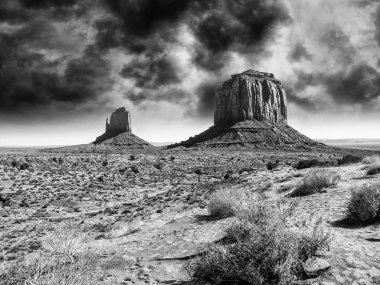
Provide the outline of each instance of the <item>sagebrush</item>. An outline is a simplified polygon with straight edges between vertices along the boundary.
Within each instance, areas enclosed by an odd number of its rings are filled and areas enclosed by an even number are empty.
[[[323,230],[320,222],[316,223],[311,227],[296,228],[290,221],[292,214],[292,207],[282,201],[272,202],[258,201],[244,207],[240,207],[236,213],[236,223],[228,228],[224,243],[210,245],[206,253],[194,261],[193,265],[194,279],[231,282],[244,282],[250,284],[289,284],[301,278],[303,271],[302,263],[315,254],[317,250],[327,247],[330,240],[329,234]]]
[[[341,178],[339,174],[331,170],[325,169],[317,169],[309,172],[301,181],[299,185],[295,188],[293,192],[289,194],[290,197],[305,196],[321,192],[325,188],[333,187],[337,185]]]
[[[352,189],[351,197],[348,203],[347,210],[347,217],[353,222],[360,224],[364,224],[373,222],[380,221],[380,182],[375,184],[366,184],[361,186],[357,188]]]

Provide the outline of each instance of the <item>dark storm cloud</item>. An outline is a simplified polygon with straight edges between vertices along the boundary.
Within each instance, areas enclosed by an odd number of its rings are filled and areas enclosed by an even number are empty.
[[[289,16],[287,10],[281,5],[279,1],[258,1],[260,0],[245,1],[227,0],[229,1],[219,2],[209,11],[207,16],[199,21],[199,25],[195,28],[197,37],[204,46],[213,53],[217,53],[232,49],[242,50],[260,44],[266,39],[270,37],[272,29],[279,23],[289,20]]]
[[[350,65],[352,64],[354,60],[356,55],[356,49],[352,46],[349,35],[348,35],[339,27],[333,24],[327,27],[322,35],[321,34],[320,40],[323,45],[326,46],[331,53],[334,53],[335,57],[339,60],[341,64]]]
[[[146,60],[140,60],[136,59],[124,66],[120,74],[123,78],[131,78],[135,80],[136,87],[149,88],[153,89],[159,86],[172,84],[181,82],[181,78],[179,72],[179,70],[176,66],[175,62],[169,57],[163,56],[164,57],[153,58],[149,58]]]
[[[26,8],[30,8],[39,9],[54,7],[60,7],[71,6],[75,4],[81,0],[19,0],[22,5]]]
[[[0,2],[0,22],[5,22],[17,24],[16,23],[24,22],[30,18],[28,12],[22,9],[21,9],[16,1],[8,0],[4,0]]]
[[[17,111],[30,108],[31,112],[35,108],[57,104],[61,103],[68,104],[68,107],[73,106],[91,101],[94,102],[110,87],[111,83],[108,79],[110,70],[107,62],[103,60],[92,50],[88,49],[83,57],[69,62],[64,75],[60,75],[56,73],[47,71],[42,71],[41,55],[35,54],[36,55],[28,54],[21,57],[3,61],[0,70],[0,84],[2,91],[0,94],[0,109],[2,112]],[[38,65],[38,68],[33,67]]]
[[[161,29],[164,24],[177,23],[180,17],[188,8],[192,1],[188,0],[180,0],[182,1],[174,0],[104,0],[106,4],[111,10],[116,15],[124,21],[124,30],[127,34],[139,37],[145,37],[149,35],[154,31]]]
[[[193,29],[200,43],[196,51],[194,62],[200,67],[214,72],[222,68],[228,60],[228,52],[234,51],[240,53],[255,53],[260,54],[265,50],[265,46],[273,34],[273,29],[279,24],[288,22],[290,18],[287,11],[280,1],[236,1],[229,0],[225,1],[215,2],[213,8],[206,12],[205,17],[199,18],[197,24]]]
[[[310,54],[302,43],[298,42],[291,50],[289,57],[291,61],[299,61],[303,59],[308,59],[308,60],[312,59],[312,58],[311,54]]]
[[[376,11],[375,18],[375,38],[379,46],[380,46],[380,5]]]
[[[288,100],[306,109],[317,109],[319,102],[311,102],[306,98],[302,98],[297,94],[304,94],[306,87],[316,86],[323,87],[329,96],[339,105],[347,105],[358,104],[370,109],[373,102],[380,97],[380,74],[377,70],[365,63],[360,63],[344,70],[333,73],[307,73],[299,71],[295,73],[297,79],[295,83],[289,85],[289,89],[287,89]],[[325,96],[322,92],[320,96]]]
[[[198,98],[199,98],[197,106],[197,112],[200,116],[204,117],[208,117],[213,114],[214,108],[214,101],[215,93],[216,89],[220,86],[220,82],[215,81],[211,81],[201,84],[196,90]]]
[[[297,96],[295,90],[291,88],[286,88],[286,93],[288,102],[291,103],[292,103],[302,108],[303,109],[311,111],[315,111],[318,107],[315,103],[315,102],[310,101],[310,99],[309,98],[301,97]]]
[[[84,15],[83,9],[89,1],[83,0],[48,1],[32,0],[9,1],[5,0],[0,2],[0,22],[7,23],[10,27],[0,31],[0,113],[16,116],[21,113],[27,113],[35,117],[44,117],[44,109],[54,112],[57,116],[66,110],[78,109],[83,110],[90,106],[96,105],[96,102],[105,102],[103,94],[111,89],[112,85],[111,74],[111,67],[108,61],[104,60],[103,55],[95,45],[86,45],[81,42],[86,32],[85,28],[71,26],[68,35],[64,31],[62,26]]]
[[[180,84],[183,79],[181,67],[175,64],[176,59],[167,53],[170,48],[182,45],[178,38],[179,27],[187,26],[195,40],[191,57],[191,63],[200,71],[204,71],[213,75],[219,76],[221,71],[230,61],[230,54],[234,52],[244,55],[256,54],[257,58],[266,50],[266,45],[272,40],[275,29],[278,25],[289,22],[290,18],[287,10],[280,0],[229,0],[221,1],[211,0],[207,1],[195,0],[105,0],[105,5],[116,18],[102,20],[97,23],[98,32],[97,41],[99,49],[107,49],[121,46],[127,49],[128,53],[135,56],[133,60],[124,66],[120,74],[124,78],[133,79],[136,87],[140,88],[136,94],[128,90],[126,94],[131,101],[138,104],[149,100],[158,101],[164,97],[157,95],[147,96],[158,92],[159,87]],[[214,82],[209,82],[206,76],[200,86],[196,87],[193,95],[197,96],[199,114],[203,116],[212,109]]]
[[[372,67],[364,63],[352,67],[348,72],[343,72],[327,76],[323,78],[323,82],[329,92],[337,103],[352,104],[360,104],[364,105],[369,104],[374,100],[380,97],[380,73]]]
[[[327,54],[334,60],[335,64],[331,67],[325,69],[303,70],[301,66],[298,70],[293,70],[295,75],[291,82],[288,83],[288,95],[289,101],[309,110],[321,108],[321,98],[326,97],[330,97],[337,105],[351,105],[355,104],[360,105],[365,109],[369,109],[371,104],[380,96],[380,73],[373,67],[367,63],[363,62],[357,63],[358,54],[351,41],[349,35],[345,34],[337,25],[328,25],[323,31],[319,38],[321,46],[327,49]],[[308,100],[304,95],[308,87],[315,87],[321,93],[315,101]]]
[[[126,96],[134,105],[139,106],[143,105],[143,103],[150,101],[162,101],[171,103],[176,104],[183,104],[189,101],[190,94],[188,94],[185,90],[174,87],[168,89],[159,91],[147,90],[140,92],[127,92]]]

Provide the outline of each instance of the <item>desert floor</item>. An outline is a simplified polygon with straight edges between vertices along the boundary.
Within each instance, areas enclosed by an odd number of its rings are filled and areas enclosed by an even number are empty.
[[[78,226],[86,237],[87,250],[97,255],[102,265],[96,269],[103,272],[101,282],[105,284],[166,284],[187,283],[190,279],[189,265],[194,257],[202,253],[207,245],[223,238],[225,228],[232,222],[233,218],[211,219],[208,215],[207,206],[210,194],[216,190],[225,187],[258,191],[267,199],[284,198],[311,169],[296,170],[293,166],[300,160],[313,158],[332,161],[341,157],[342,153],[331,151],[219,150],[185,150],[181,149],[124,154],[83,154],[32,152],[4,152],[0,154],[0,242],[0,272],[17,261],[31,259],[38,252],[45,250],[43,240],[56,226],[70,220]],[[380,182],[380,174],[367,177],[362,162],[346,165],[328,167],[342,177],[337,186],[318,194],[304,197],[292,198],[296,203],[296,217],[308,216],[312,219],[322,218],[324,226],[332,233],[331,249],[324,254],[331,265],[331,269],[318,278],[308,281],[313,284],[380,284],[380,224],[358,227],[338,226],[330,223],[343,218],[352,188],[362,184]],[[278,166],[272,170],[266,169],[267,162],[278,161]],[[23,171],[18,168],[24,161],[30,166]]]

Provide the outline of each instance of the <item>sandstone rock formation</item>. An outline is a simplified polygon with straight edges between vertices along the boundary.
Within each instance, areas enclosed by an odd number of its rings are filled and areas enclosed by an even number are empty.
[[[142,148],[153,147],[147,142],[138,137],[132,133],[131,117],[129,112],[123,107],[122,107],[114,111],[111,115],[109,123],[107,117],[106,122],[106,128],[105,133],[100,136],[96,138],[95,142],[92,143],[96,145],[101,144],[108,147],[118,147],[137,148],[141,149]]]
[[[214,126],[203,132],[180,143],[169,146],[169,148],[181,146],[188,147],[198,146],[201,147],[229,147],[272,148],[308,148],[321,145],[296,131],[287,124],[287,110],[286,93],[280,81],[274,78],[274,74],[249,70],[242,73],[233,75],[216,90],[215,101]]]
[[[110,121],[110,123],[108,123],[108,119],[107,117],[106,124],[106,133],[109,132],[116,132],[120,133],[125,132],[131,132],[132,130],[131,123],[131,119],[130,112],[126,111],[124,107],[121,107],[111,114]]]
[[[246,120],[266,120],[273,123],[281,122],[286,123],[287,119],[286,98],[286,93],[280,81],[274,78],[274,74],[260,72],[252,70],[248,70],[243,73],[232,75],[230,80],[226,80],[221,87],[217,89],[215,97],[215,104],[214,123],[216,126],[225,125],[231,125],[238,122]]]

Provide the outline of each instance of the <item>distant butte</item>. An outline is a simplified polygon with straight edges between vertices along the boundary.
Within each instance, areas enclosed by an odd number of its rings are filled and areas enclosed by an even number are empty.
[[[224,82],[220,87],[216,89],[215,98],[214,125],[207,130],[198,135],[180,143],[168,146],[170,148],[182,146],[185,147],[242,147],[265,148],[308,148],[322,145],[301,134],[292,128],[287,123],[287,108],[286,93],[280,81],[276,79],[272,73],[266,73],[252,70],[248,70],[242,73],[232,75],[230,79]]]
[[[106,126],[105,133],[97,137],[93,144],[100,145],[98,144],[117,147],[136,148],[141,148],[154,147],[147,142],[133,134],[132,131],[131,117],[130,113],[123,106],[112,113],[110,117],[110,120],[106,119]]]

